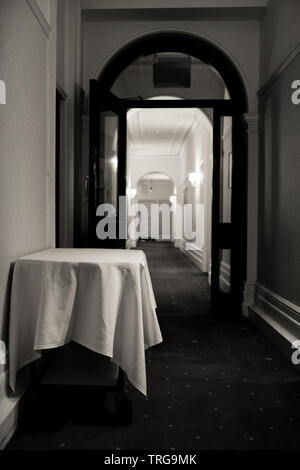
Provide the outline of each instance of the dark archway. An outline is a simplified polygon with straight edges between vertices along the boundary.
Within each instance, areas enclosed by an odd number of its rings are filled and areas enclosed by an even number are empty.
[[[230,58],[219,48],[211,42],[190,33],[178,32],[153,32],[143,37],[135,39],[117,51],[107,63],[97,78],[101,83],[103,89],[110,90],[114,82],[121,73],[132,63],[140,57],[162,52],[178,52],[194,56],[204,62],[213,67],[220,75],[224,81],[230,95],[233,104],[236,110],[243,114],[247,112],[248,106],[246,89],[241,76],[237,68]]]
[[[227,54],[211,42],[190,33],[168,31],[170,32],[154,32],[133,40],[122,47],[109,59],[95,80],[90,81],[90,118],[89,231],[90,238],[89,246],[99,246],[99,241],[95,239],[96,209],[101,202],[99,195],[101,191],[100,185],[96,183],[99,179],[100,164],[98,161],[103,153],[99,130],[104,121],[99,115],[112,109],[119,119],[118,130],[119,135],[118,142],[118,195],[126,195],[126,155],[127,109],[139,107],[188,107],[211,108],[213,112],[213,129],[214,133],[213,152],[214,157],[213,172],[212,237],[211,299],[213,304],[224,306],[225,297],[220,292],[220,254],[222,250],[230,250],[230,295],[225,298],[230,299],[229,306],[241,312],[244,283],[246,276],[247,231],[247,136],[245,130],[243,115],[248,111],[247,91],[239,70]],[[222,79],[230,95],[230,99],[200,100],[163,101],[121,99],[111,94],[111,89],[118,76],[131,64],[139,58],[161,52],[173,52],[186,54],[194,57],[211,66]],[[222,146],[221,123],[224,116],[232,116],[232,173],[231,221],[227,223],[220,219],[220,179]],[[120,240],[110,247],[124,247]]]

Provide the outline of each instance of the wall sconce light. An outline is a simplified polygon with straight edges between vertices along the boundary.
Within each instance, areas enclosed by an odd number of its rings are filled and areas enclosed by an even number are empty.
[[[202,176],[203,176],[201,172],[192,172],[188,174],[188,179],[191,185],[194,187],[198,186],[202,180]]]
[[[176,195],[172,195],[172,197],[171,195],[169,199],[171,203],[173,205],[177,204],[176,203],[177,199]]]
[[[130,199],[132,199],[136,196],[137,192],[138,191],[134,188],[131,188],[130,191]]]
[[[111,159],[110,161],[112,166],[112,168],[115,172],[117,170],[118,166],[118,158],[115,154]]]

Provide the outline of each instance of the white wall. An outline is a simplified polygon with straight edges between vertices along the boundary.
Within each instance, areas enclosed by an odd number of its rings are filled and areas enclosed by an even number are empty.
[[[183,158],[181,155],[175,156],[144,156],[132,155],[130,149],[130,137],[128,140],[128,145],[127,184],[127,190],[134,188],[138,190],[138,193],[134,199],[129,202],[135,203],[142,197],[141,190],[139,183],[146,174],[157,172],[168,175],[172,182],[172,194],[179,188],[184,168]],[[161,192],[153,191],[152,195],[148,194],[146,199],[157,199],[161,200],[165,199],[169,201],[169,190]],[[133,218],[129,217],[128,222],[129,224]],[[158,189],[162,189],[161,185]]]
[[[48,24],[46,20],[41,24],[39,19],[41,12],[31,4],[23,0],[2,0],[0,6],[0,78],[6,82],[7,90],[7,104],[0,107],[0,218],[1,222],[0,239],[0,339],[6,343],[7,337],[10,274],[11,264],[20,256],[47,248],[54,243],[54,204],[55,122],[55,66],[56,44],[56,0],[51,1]],[[15,425],[13,413],[15,401],[7,398],[6,391],[6,369],[4,364],[0,364],[0,446],[10,433]]]
[[[200,111],[198,118],[190,131],[184,144],[183,155],[183,159],[184,171],[182,172],[181,183],[178,192],[178,201],[183,205],[185,203],[192,204],[193,208],[193,221],[196,221],[196,204],[204,204],[204,242],[203,246],[197,246],[196,242],[191,243],[183,233],[183,245],[187,248],[193,248],[193,256],[196,257],[203,271],[208,273],[211,253],[211,225],[212,181],[212,126],[207,117]],[[198,172],[202,174],[202,180],[196,187],[192,187],[188,179],[189,172]]]
[[[144,200],[165,200],[169,201],[169,197],[174,194],[174,183],[170,180],[157,180],[141,179],[137,186],[137,193],[136,198],[140,203]]]

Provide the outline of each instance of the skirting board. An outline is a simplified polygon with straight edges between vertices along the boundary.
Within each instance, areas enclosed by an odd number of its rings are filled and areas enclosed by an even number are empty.
[[[20,400],[28,385],[29,381],[29,377],[28,370],[24,370],[24,371],[20,378],[20,388],[15,396],[11,397],[7,396],[8,382],[8,375],[6,371],[3,371],[0,375],[0,450],[3,450],[13,435],[17,428],[18,422],[18,413]]]
[[[203,258],[203,251],[200,249],[195,249],[195,247],[192,243],[186,242],[182,240],[176,240],[175,245],[177,247],[189,257],[197,266],[199,268],[202,270]]]
[[[293,341],[300,340],[300,308],[263,286],[255,284],[254,299],[253,305],[248,307],[248,317],[262,332],[282,353],[291,363],[291,355],[296,350],[292,348]],[[299,372],[300,370],[300,365],[293,365]]]
[[[17,423],[16,414],[17,416],[17,401],[14,399],[10,399],[7,395],[7,372],[3,371],[0,376],[0,450],[3,450],[16,429]]]

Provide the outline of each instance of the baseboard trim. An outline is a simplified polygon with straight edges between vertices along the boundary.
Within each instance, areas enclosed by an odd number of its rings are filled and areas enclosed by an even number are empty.
[[[19,403],[18,402],[15,404],[11,404],[9,409],[6,409],[6,412],[4,416],[0,416],[0,451],[5,449],[6,446],[14,434],[17,429],[18,423],[18,407]]]
[[[8,375],[6,371],[3,371],[0,375],[0,450],[3,450],[13,433],[17,423],[16,424],[15,414],[16,402],[14,399],[10,399],[7,395],[7,389]]]
[[[254,290],[254,300],[252,305],[248,306],[248,317],[269,339],[282,353],[286,357],[290,360],[293,351],[292,346],[293,341],[300,339],[300,308],[286,299],[273,292],[269,289],[257,283]],[[300,371],[300,366],[295,367]]]
[[[174,245],[175,247],[180,249],[183,250],[185,249],[185,241],[181,239],[175,239],[174,241]]]

